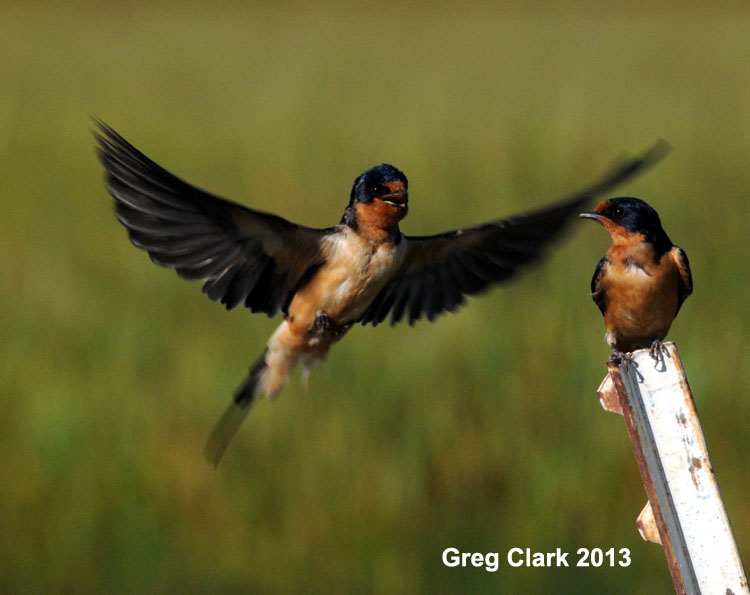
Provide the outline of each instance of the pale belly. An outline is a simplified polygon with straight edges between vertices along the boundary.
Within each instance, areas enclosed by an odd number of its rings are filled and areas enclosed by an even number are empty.
[[[392,277],[404,257],[404,242],[396,246],[389,244],[374,246],[369,245],[352,234],[341,234],[342,238],[336,238],[327,262],[320,268],[308,285],[296,294],[289,308],[289,313],[293,320],[294,324],[310,328],[320,314],[325,314],[334,324],[343,325],[359,319],[375,297]]]

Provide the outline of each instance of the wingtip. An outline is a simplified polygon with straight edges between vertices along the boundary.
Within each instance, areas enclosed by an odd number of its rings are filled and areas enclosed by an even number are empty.
[[[104,163],[103,159],[112,151],[114,145],[118,143],[119,135],[113,129],[97,116],[91,115],[90,117],[94,125],[91,132],[97,144],[96,149],[98,158]]]
[[[88,115],[93,124],[93,128],[91,131],[95,138],[100,139],[104,136],[110,136],[112,130],[102,119],[95,115]]]
[[[661,161],[672,150],[672,145],[664,139],[660,138],[643,152],[634,156],[627,153],[617,158],[603,176],[590,186],[572,195],[572,203],[585,204],[590,200],[609,191],[634,177],[643,173]]]
[[[621,160],[621,163],[631,163],[630,169],[633,173],[651,167],[666,157],[672,151],[672,145],[663,138],[660,138],[643,152],[635,156],[625,154]]]
[[[102,142],[102,134],[103,130],[102,128],[103,122],[95,116],[89,115],[90,118],[93,124],[94,125],[90,128],[90,132],[94,138],[98,145],[97,149],[101,148]]]
[[[663,138],[660,138],[653,144],[651,148],[646,151],[642,159],[646,162],[652,164],[661,160],[668,155],[674,147],[668,141]]]
[[[113,128],[97,116],[90,116],[95,128],[91,131],[98,144],[100,149],[105,153],[109,153],[115,150],[138,151],[133,147]]]

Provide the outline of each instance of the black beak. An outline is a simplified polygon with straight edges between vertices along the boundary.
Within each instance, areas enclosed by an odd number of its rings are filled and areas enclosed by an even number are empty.
[[[381,200],[399,207],[404,208],[408,205],[408,192],[404,190],[401,190],[377,197]]]
[[[580,214],[579,215],[580,218],[584,218],[591,219],[599,221],[600,221],[607,218],[596,212],[585,212]]]

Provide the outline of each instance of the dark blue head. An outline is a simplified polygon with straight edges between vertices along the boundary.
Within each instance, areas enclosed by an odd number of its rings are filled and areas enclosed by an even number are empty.
[[[359,176],[354,182],[350,198],[350,204],[357,202],[368,203],[375,199],[385,200],[404,207],[408,202],[408,181],[406,177],[401,171],[389,164],[381,164],[370,169]]]
[[[658,253],[663,253],[671,248],[672,244],[662,227],[658,213],[647,203],[641,199],[630,197],[619,197],[604,201],[597,206],[594,212],[582,213],[581,217],[597,220],[605,227],[610,234],[619,233],[623,230],[628,233],[642,234],[645,241],[654,245]]]

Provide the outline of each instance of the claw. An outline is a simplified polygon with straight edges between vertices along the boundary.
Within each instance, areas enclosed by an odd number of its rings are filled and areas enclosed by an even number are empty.
[[[660,363],[664,365],[664,356],[669,357],[669,353],[667,349],[662,342],[658,339],[654,339],[651,344],[649,350],[649,354],[651,358],[655,361],[655,368]]]
[[[607,363],[612,364],[618,366],[624,363],[628,363],[632,361],[632,359],[628,353],[622,352],[612,347],[612,351],[609,359]]]

